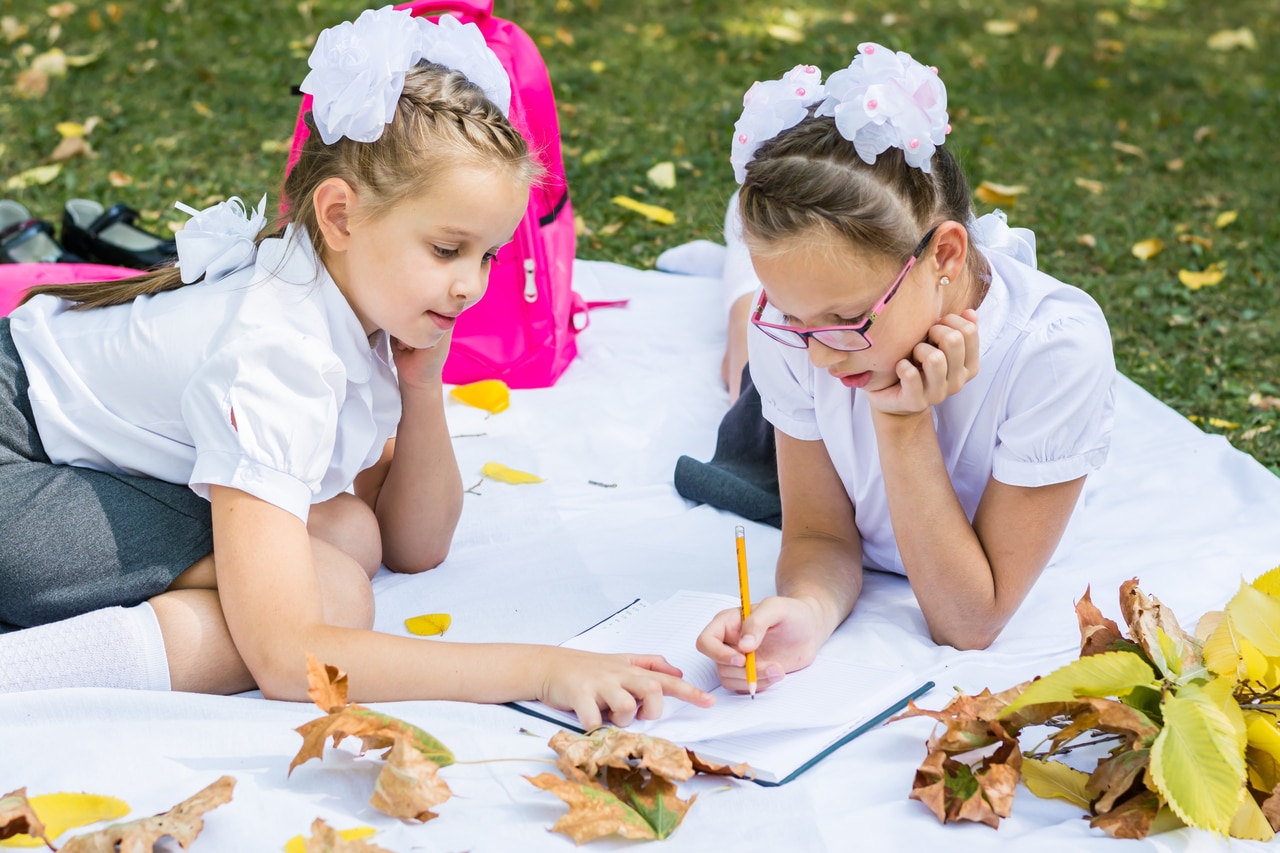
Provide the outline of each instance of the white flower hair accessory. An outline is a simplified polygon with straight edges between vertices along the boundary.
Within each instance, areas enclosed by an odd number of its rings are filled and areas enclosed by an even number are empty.
[[[482,88],[487,96],[506,114],[510,105],[510,82],[504,70],[474,23],[462,24],[451,16],[441,16],[439,24],[413,17],[409,11],[387,7],[365,11],[353,22],[344,22],[321,32],[308,61],[311,70],[299,88],[313,97],[312,114],[323,141],[331,145],[344,136],[354,141],[369,142],[377,140],[394,117],[407,71],[424,58],[460,72]]]
[[[192,284],[203,276],[206,283],[212,283],[253,264],[256,257],[256,237],[268,223],[265,213],[265,193],[255,210],[248,209],[238,196],[199,211],[181,202],[175,203],[175,207],[191,215],[192,219],[175,235],[180,273],[183,284]]]
[[[821,71],[814,65],[798,65],[777,80],[755,82],[745,94],[743,100],[744,110],[735,125],[730,159],[738,183],[742,183],[746,176],[746,167],[761,145],[782,131],[796,125],[805,118],[809,107],[825,98],[825,90],[821,82]]]
[[[874,163],[877,156],[892,146],[902,149],[907,163],[929,174],[933,154],[951,128],[948,122],[946,89],[935,68],[924,66],[905,52],[894,52],[874,43],[862,43],[849,67],[831,74],[826,82],[827,99],[815,110],[815,115],[834,117],[836,126],[842,136],[852,142],[860,158],[869,164]]]

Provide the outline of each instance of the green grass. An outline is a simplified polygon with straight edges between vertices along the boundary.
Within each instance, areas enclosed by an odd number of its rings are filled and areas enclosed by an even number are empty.
[[[1280,473],[1280,414],[1264,398],[1280,396],[1280,301],[1276,294],[1279,224],[1270,207],[1280,196],[1280,65],[1271,58],[1280,33],[1275,0],[1046,0],[1034,6],[1015,0],[940,0],[897,3],[735,0],[498,0],[498,13],[519,23],[537,39],[556,85],[574,205],[583,225],[579,256],[648,267],[663,249],[697,237],[718,240],[724,203],[734,186],[727,160],[730,129],[747,85],[808,61],[830,72],[848,63],[860,41],[877,41],[938,66],[948,87],[954,133],[949,139],[975,187],[983,181],[1027,187],[1007,211],[1012,223],[1037,231],[1041,268],[1090,291],[1108,313],[1120,369],[1161,399]],[[253,198],[277,185],[298,104],[288,88],[302,79],[310,41],[320,29],[358,14],[358,3],[169,0],[86,5],[56,22],[43,2],[0,0],[0,13],[28,31],[0,51],[0,182],[42,162],[58,142],[57,122],[102,119],[89,138],[97,157],[71,160],[49,184],[2,191],[44,217],[58,219],[64,199],[75,196],[124,201],[147,212],[156,229],[180,217],[169,207],[178,199],[197,204],[235,194]],[[25,100],[12,94],[18,75],[51,46],[92,61],[52,80],[46,95]],[[679,221],[662,227],[610,203],[619,194],[668,207]],[[1215,31],[1249,28],[1259,49],[1213,50],[1206,43]],[[1202,270],[1215,262],[1227,271],[1220,284],[1193,292],[1179,282],[1178,270]],[[664,191],[646,182],[646,170],[664,160],[676,163],[677,187]],[[1134,243],[1151,238],[1163,240],[1165,250],[1146,262],[1130,253]],[[992,35],[987,21],[1016,21],[1013,35]],[[112,186],[113,170],[133,179],[127,186]],[[1227,210],[1238,218],[1222,229],[1214,223]],[[1100,183],[1095,194],[1077,181]]]

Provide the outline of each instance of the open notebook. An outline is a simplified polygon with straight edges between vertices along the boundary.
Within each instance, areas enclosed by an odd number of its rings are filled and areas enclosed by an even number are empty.
[[[685,680],[716,695],[716,704],[707,710],[666,696],[663,716],[657,720],[636,720],[627,729],[665,738],[693,750],[709,762],[750,764],[762,784],[784,784],[849,740],[904,707],[908,699],[923,694],[932,684],[920,684],[909,671],[821,653],[810,667],[787,675],[782,682],[751,697],[720,688],[714,664],[694,648],[698,634],[718,611],[739,606],[739,599],[719,594],[683,591],[654,605],[639,599],[562,645],[566,647],[605,653],[625,652],[660,654],[683,671]],[[537,702],[513,703],[520,710],[581,731],[576,716]]]

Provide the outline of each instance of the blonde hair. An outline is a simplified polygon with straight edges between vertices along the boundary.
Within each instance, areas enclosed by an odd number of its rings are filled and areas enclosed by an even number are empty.
[[[810,117],[763,144],[748,165],[739,198],[745,240],[752,253],[767,255],[781,251],[801,240],[842,240],[858,251],[871,251],[896,260],[906,260],[928,229],[952,219],[968,229],[972,214],[968,184],[956,161],[943,145],[935,151],[930,174],[907,164],[900,149],[890,147],[869,164],[862,160],[851,143],[840,134],[832,117]],[[969,268],[976,274],[986,267],[978,250],[969,251]]]
[[[294,166],[284,180],[280,197],[288,219],[306,229],[317,256],[324,258],[324,244],[314,205],[314,193],[329,178],[342,178],[361,195],[363,216],[373,220],[407,199],[425,193],[445,170],[460,164],[504,169],[516,183],[529,185],[541,175],[525,140],[493,102],[462,73],[425,60],[408,70],[395,114],[379,139],[367,143],[341,138],[331,145],[324,145],[310,112],[303,116],[309,135]],[[124,304],[138,297],[183,287],[177,266],[169,266],[126,279],[84,284],[35,286],[28,291],[23,301],[44,293],[66,299],[78,309]],[[281,222],[259,234],[258,241],[280,231]]]

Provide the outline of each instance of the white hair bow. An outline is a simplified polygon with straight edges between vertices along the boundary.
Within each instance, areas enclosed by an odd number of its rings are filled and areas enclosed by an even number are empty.
[[[180,202],[175,203],[175,207],[193,216],[175,236],[181,280],[185,284],[194,283],[203,276],[206,283],[213,283],[253,264],[256,257],[256,237],[268,223],[265,213],[266,194],[264,194],[256,210],[248,210],[240,198],[236,196],[200,211]]]

